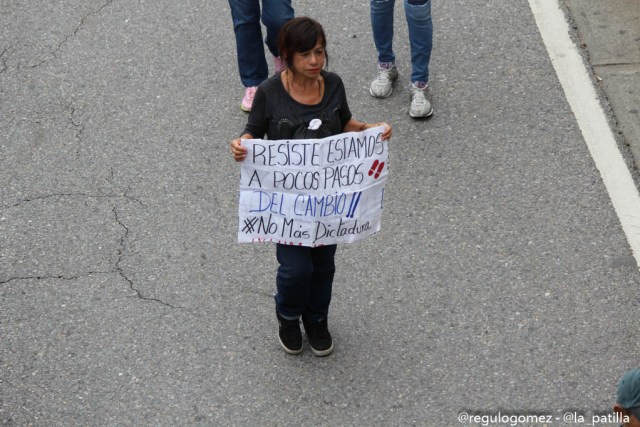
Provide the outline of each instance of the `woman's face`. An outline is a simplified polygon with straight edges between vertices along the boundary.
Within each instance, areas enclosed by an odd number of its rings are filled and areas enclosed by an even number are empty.
[[[293,70],[295,73],[311,79],[317,79],[319,74],[325,63],[325,50],[320,39],[319,39],[316,44],[311,50],[303,52],[295,52],[293,55]]]

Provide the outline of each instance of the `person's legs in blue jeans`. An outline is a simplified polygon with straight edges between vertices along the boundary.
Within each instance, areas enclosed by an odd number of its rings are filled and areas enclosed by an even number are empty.
[[[314,268],[309,287],[306,309],[302,316],[312,322],[316,323],[327,318],[329,306],[331,301],[332,291],[332,285],[335,272],[335,264],[334,260],[337,247],[336,245],[330,245],[311,249],[311,256]]]
[[[394,20],[394,6],[395,0],[370,0],[370,16],[374,41],[378,54],[378,63],[395,63],[395,56],[393,50]]]
[[[335,269],[334,257],[336,250],[336,245],[323,246],[314,248],[298,246],[276,244],[276,254],[279,265],[276,278],[277,292],[275,297],[276,309],[281,316],[288,319],[294,319],[304,315],[314,320],[320,320],[326,317],[331,299],[332,285]]]
[[[277,45],[277,36],[281,26],[294,17],[294,11],[291,5],[291,0],[263,0],[261,9],[260,0],[229,0],[235,33],[238,65],[241,81],[245,87],[257,86],[268,77],[268,66],[265,58],[264,41],[273,57],[279,56]],[[267,27],[267,34],[263,43],[260,21]]]
[[[331,245],[313,248],[298,246],[291,246],[278,244],[276,248],[277,258],[280,264],[276,278],[277,288],[277,293],[275,297],[276,309],[279,325],[279,341],[287,353],[298,354],[302,349],[298,320],[301,316],[312,352],[317,356],[327,356],[333,352],[333,341],[327,327],[327,317],[331,296],[333,279],[335,271],[334,259],[337,246]]]
[[[395,66],[395,55],[393,49],[394,23],[394,0],[370,0],[370,14],[374,43],[378,52],[378,61],[377,74],[375,78],[371,83],[369,91],[372,96],[378,98],[386,98],[392,94],[394,81],[398,78],[398,72]]]
[[[268,77],[268,68],[265,57],[260,20],[260,4],[259,0],[229,0],[231,11],[236,42],[238,67],[240,76],[242,83],[245,87],[250,87],[257,86]]]
[[[432,44],[433,30],[431,12],[431,0],[404,0],[404,6],[408,29],[411,52],[412,73],[411,78],[411,83],[427,83],[429,78],[429,65],[432,49]]]
[[[430,102],[426,99],[426,93],[429,76],[429,65],[432,48],[432,38],[433,32],[431,12],[431,0],[404,0],[405,17],[408,25],[408,29],[411,52],[411,58],[412,68],[410,92],[411,94],[411,103],[409,111],[409,115],[414,118],[423,118],[430,117],[433,113],[433,109]]]
[[[276,284],[277,292],[275,296],[276,310],[280,315],[289,320],[299,318],[305,310],[307,298],[308,284],[313,273],[313,263],[310,253],[311,248],[305,247],[276,244],[276,256],[279,263],[276,278]]]
[[[266,26],[267,32],[265,42],[269,50],[274,57],[278,57],[279,53],[277,43],[278,34],[282,26],[288,21],[294,18],[294,10],[291,4],[291,0],[262,0],[262,23]]]
[[[278,58],[277,36],[282,25],[293,17],[294,13],[290,0],[263,0],[261,13],[260,0],[229,0],[235,32],[238,67],[241,80],[246,89],[241,102],[241,109],[247,112],[251,110],[257,86],[268,77],[268,67],[265,57],[265,53],[260,22],[260,17],[267,28],[267,34],[265,41],[272,55]],[[276,71],[283,69],[282,61],[277,58],[274,63]]]

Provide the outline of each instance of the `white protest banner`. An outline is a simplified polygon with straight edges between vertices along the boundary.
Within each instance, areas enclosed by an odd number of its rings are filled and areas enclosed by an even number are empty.
[[[343,133],[322,139],[296,140],[242,140],[242,144],[249,151],[241,166],[238,237],[239,243],[256,242],[271,242],[312,247],[340,243],[350,243],[367,237],[379,231],[383,205],[384,187],[388,172],[388,143],[380,140],[384,127],[376,127],[360,132]]]

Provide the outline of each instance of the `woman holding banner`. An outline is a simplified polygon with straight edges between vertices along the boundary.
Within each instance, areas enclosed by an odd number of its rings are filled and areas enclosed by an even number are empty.
[[[265,137],[270,140],[281,140],[322,138],[346,132],[359,131],[378,126],[386,126],[381,138],[388,141],[392,133],[391,126],[385,123],[364,123],[353,118],[349,108],[343,83],[339,76],[323,69],[328,62],[325,33],[321,25],[313,19],[306,17],[298,17],[287,22],[280,31],[278,41],[280,54],[286,64],[286,69],[262,83],[257,89],[252,110],[242,136],[232,141],[231,152],[235,160],[241,162],[246,158],[247,150],[242,146],[241,139],[259,139]],[[326,356],[332,353],[334,347],[327,321],[335,269],[334,257],[336,252],[336,245],[311,247],[277,244],[276,254],[279,265],[276,279],[277,291],[275,296],[276,314],[279,324],[279,343],[288,354],[299,354],[302,350],[302,336],[299,323],[301,317],[313,355]]]

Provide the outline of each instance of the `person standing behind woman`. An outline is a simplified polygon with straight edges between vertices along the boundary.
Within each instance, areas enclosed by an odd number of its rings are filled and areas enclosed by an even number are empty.
[[[324,30],[318,22],[308,17],[298,17],[286,23],[279,34],[279,49],[286,65],[286,70],[262,83],[257,89],[253,108],[242,136],[232,141],[230,147],[234,159],[240,163],[246,158],[247,150],[241,143],[241,139],[262,138],[266,135],[269,140],[322,138],[344,132],[360,131],[377,126],[386,126],[381,139],[388,140],[391,136],[391,127],[385,123],[370,124],[354,119],[349,108],[343,83],[338,75],[324,70],[328,60]],[[334,260],[337,244],[315,247],[292,246],[276,244],[276,254],[279,265],[276,278],[277,292],[275,296],[276,315],[279,325],[278,341],[286,353],[299,354],[303,347],[302,336],[299,323],[301,317],[313,355],[324,356],[331,354],[334,347],[327,320],[335,270]],[[321,120],[320,126],[309,126],[312,119],[316,125]]]
[[[291,5],[291,0],[262,0],[262,12],[259,0],[229,0],[235,35],[238,65],[241,81],[245,88],[244,95],[241,102],[241,109],[247,112],[251,110],[256,89],[259,84],[268,78],[268,66],[266,61],[260,19],[267,29],[265,42],[274,59],[276,74],[283,70],[283,64],[279,55],[277,40],[278,33],[283,24],[294,17],[294,11]]]
[[[613,408],[615,414],[617,414],[617,420],[622,420],[624,424],[620,427],[640,427],[640,368],[635,368],[624,373],[617,386],[617,390],[616,403]]]
[[[433,108],[425,96],[428,89],[429,77],[429,66],[432,49],[432,42],[433,30],[431,12],[431,0],[403,0],[405,15],[408,26],[412,68],[410,92],[411,100],[409,115],[414,118],[425,118],[433,115]],[[395,65],[395,55],[392,45],[394,30],[394,8],[395,0],[370,0],[370,12],[374,43],[378,52],[378,61],[377,76],[371,84],[369,92],[375,98],[386,98],[392,94],[393,84],[398,77],[398,71]]]

